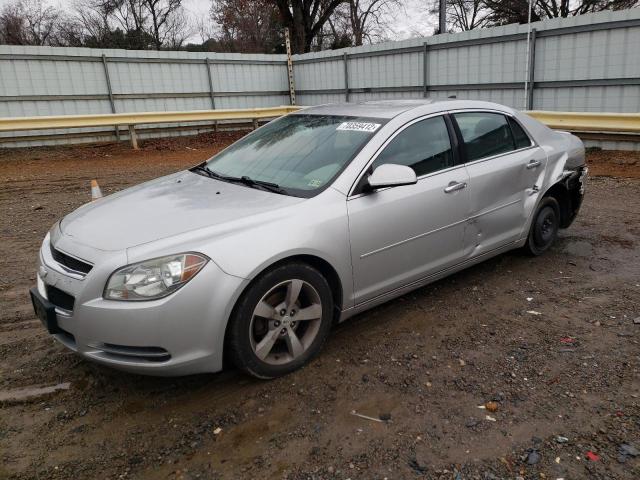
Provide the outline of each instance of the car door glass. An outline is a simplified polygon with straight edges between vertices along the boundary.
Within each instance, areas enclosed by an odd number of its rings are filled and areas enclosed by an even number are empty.
[[[380,165],[389,163],[409,166],[415,171],[416,175],[420,176],[453,166],[453,155],[447,127],[444,118],[440,116],[427,119],[414,123],[399,133],[383,150],[373,163],[372,168],[374,169]]]
[[[501,114],[486,112],[468,112],[453,114],[461,133],[467,157],[467,161],[472,161],[515,150],[515,146],[510,127],[505,116]]]
[[[509,123],[511,127],[513,133],[516,149],[526,148],[532,145],[532,143],[530,139],[524,130],[517,121],[509,117]]]

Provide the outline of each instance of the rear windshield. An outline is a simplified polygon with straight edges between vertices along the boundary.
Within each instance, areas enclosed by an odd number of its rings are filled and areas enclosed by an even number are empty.
[[[346,166],[383,124],[383,120],[359,117],[296,114],[286,116],[273,121],[256,131],[249,134],[220,153],[207,162],[207,168],[219,174],[232,177],[249,177],[254,180],[277,184],[291,195],[310,197],[327,187]]]

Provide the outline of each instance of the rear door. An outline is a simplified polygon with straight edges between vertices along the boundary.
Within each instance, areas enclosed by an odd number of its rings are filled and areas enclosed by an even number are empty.
[[[514,118],[499,112],[485,111],[467,111],[452,113],[461,139],[461,147],[469,177],[469,189],[470,213],[465,238],[466,257],[474,257],[512,243],[521,238],[523,227],[527,219],[527,210],[526,205],[530,203],[531,197],[538,195],[539,179],[543,179],[543,174],[546,164],[546,155],[543,149],[534,144],[524,130]]]
[[[467,173],[465,167],[458,162],[450,138],[450,127],[442,115],[415,121],[406,126],[391,139],[374,160],[368,172],[385,163],[412,166],[418,178],[417,184],[383,189],[371,192],[354,191],[347,201],[356,304],[362,303],[379,295],[403,286],[460,261],[463,254],[465,221],[468,213]]]

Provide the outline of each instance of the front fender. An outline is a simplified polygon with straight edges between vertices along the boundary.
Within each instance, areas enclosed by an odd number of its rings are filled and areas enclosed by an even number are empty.
[[[233,225],[225,224],[215,225],[197,232],[190,232],[132,249],[131,256],[146,258],[181,251],[194,251],[204,253],[226,274],[250,281],[271,265],[288,257],[299,255],[311,255],[319,258],[330,264],[338,274],[343,288],[343,307],[347,308],[351,306],[353,291],[346,196],[330,187],[317,196],[307,200],[256,218],[237,219]]]

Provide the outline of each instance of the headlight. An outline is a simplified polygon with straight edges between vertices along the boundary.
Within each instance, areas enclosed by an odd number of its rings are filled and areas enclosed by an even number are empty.
[[[110,276],[103,295],[105,299],[137,301],[158,299],[167,296],[180,288],[196,275],[204,266],[209,259],[203,255],[192,253],[183,253],[149,260],[126,266],[116,271]]]

